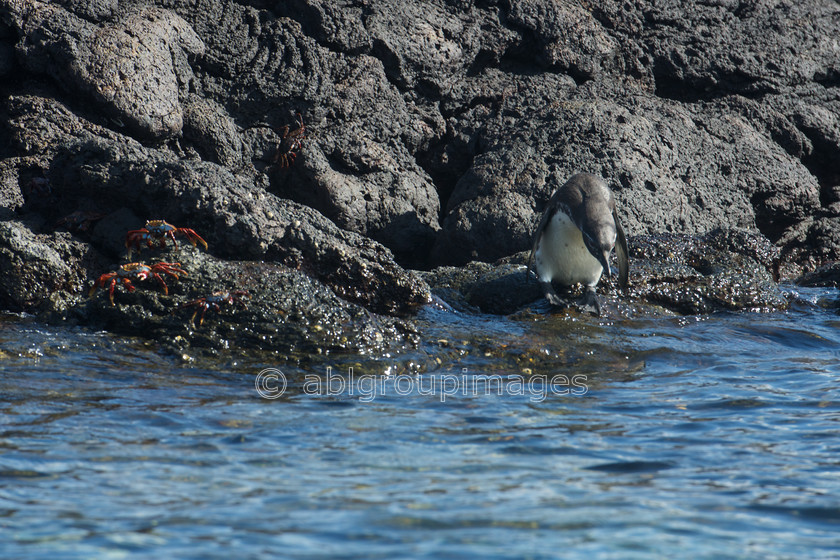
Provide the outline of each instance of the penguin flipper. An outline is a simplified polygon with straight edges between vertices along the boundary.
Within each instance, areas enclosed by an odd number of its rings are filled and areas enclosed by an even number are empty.
[[[556,211],[556,208],[551,208],[551,201],[549,201],[549,207],[544,212],[540,222],[535,231],[534,236],[531,253],[530,253],[528,261],[528,270],[533,270],[536,274],[536,269],[534,266],[536,252],[543,232],[554,215]]]
[[[626,238],[615,211],[613,211],[613,217],[616,228],[617,235],[615,247],[619,271],[619,287],[626,288],[629,284],[629,255]]]

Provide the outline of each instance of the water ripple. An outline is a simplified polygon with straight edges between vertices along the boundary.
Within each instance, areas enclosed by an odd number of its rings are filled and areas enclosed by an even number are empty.
[[[136,556],[182,557],[489,558],[610,558],[723,557],[826,558],[836,555],[840,458],[840,332],[835,312],[805,303],[784,314],[737,314],[613,323],[556,317],[478,318],[437,313],[427,325],[426,344],[414,353],[378,358],[364,365],[351,356],[306,366],[271,363],[264,357],[190,368],[144,343],[73,329],[48,328],[19,317],[0,319],[0,556],[30,558]],[[469,382],[494,373],[505,380],[501,393],[427,392],[432,375]],[[517,378],[586,375],[585,394],[527,393]],[[276,400],[260,399],[254,388],[254,375],[268,366],[283,369],[289,392]],[[308,376],[324,379],[327,364],[345,380],[344,391],[317,395],[306,392]],[[372,398],[349,392],[349,366],[377,383]],[[415,384],[398,384],[400,374]]]

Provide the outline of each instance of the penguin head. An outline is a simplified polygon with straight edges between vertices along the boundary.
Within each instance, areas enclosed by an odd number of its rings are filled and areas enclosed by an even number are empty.
[[[612,218],[612,214],[608,214],[608,219],[601,219],[590,222],[581,227],[581,230],[584,243],[589,251],[599,262],[602,266],[604,272],[607,276],[611,276],[611,268],[609,264],[609,257],[614,247],[617,234],[614,220]]]
[[[611,276],[611,269],[609,265],[609,256],[615,246],[617,235],[617,228],[614,217],[615,202],[611,191],[603,180],[597,177],[588,175],[579,175],[574,178],[580,177],[578,191],[579,202],[575,209],[575,220],[582,234],[584,243],[589,251],[602,265],[604,273]]]

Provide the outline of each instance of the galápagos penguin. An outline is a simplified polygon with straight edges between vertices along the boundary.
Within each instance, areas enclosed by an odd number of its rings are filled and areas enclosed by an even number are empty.
[[[628,286],[628,251],[625,235],[616,214],[613,194],[603,179],[591,174],[581,173],[573,176],[552,195],[534,235],[534,243],[529,262],[535,265],[534,270],[547,300],[553,305],[564,308],[568,303],[559,297],[552,286],[552,281],[566,288],[581,282],[585,287],[585,293],[577,303],[583,310],[600,316],[600,303],[594,290],[603,272],[611,273],[609,262],[610,253],[615,249],[618,263],[620,287]]]

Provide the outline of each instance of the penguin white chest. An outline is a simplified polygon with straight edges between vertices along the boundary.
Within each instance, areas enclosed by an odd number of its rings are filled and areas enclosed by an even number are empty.
[[[603,271],[602,265],[589,251],[584,244],[581,232],[571,219],[563,211],[557,211],[541,233],[535,252],[535,260],[537,276],[541,281],[548,282],[554,281],[565,286],[569,286],[579,283],[590,286],[595,286],[598,282]]]

